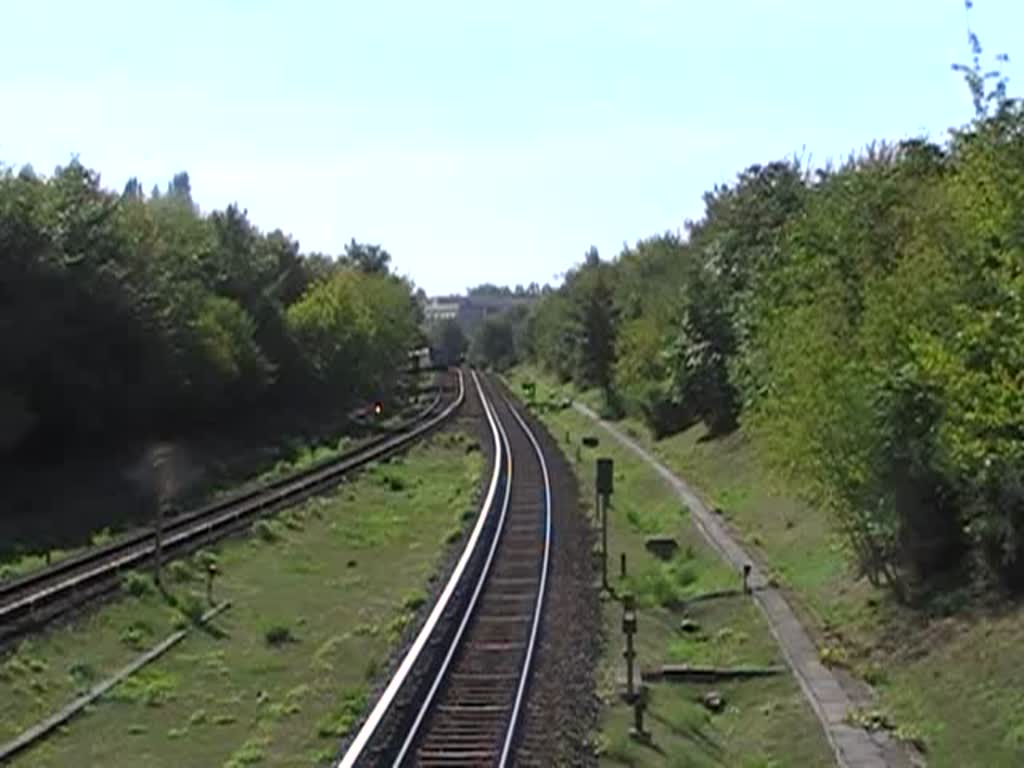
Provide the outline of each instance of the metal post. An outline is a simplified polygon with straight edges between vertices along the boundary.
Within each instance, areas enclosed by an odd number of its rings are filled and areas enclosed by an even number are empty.
[[[608,573],[608,508],[608,496],[602,495],[602,502],[601,506],[602,510],[601,516],[602,532],[602,586],[605,590],[609,590]]]
[[[627,576],[627,556],[625,552],[620,553],[620,578],[624,580]]]
[[[623,655],[626,660],[626,690],[625,694],[627,702],[632,702],[636,696],[634,681],[634,662],[636,655],[633,643],[633,637],[637,628],[637,618],[635,608],[635,597],[628,593],[623,598],[623,616],[622,623],[623,631],[626,637],[626,648]]]
[[[207,601],[211,606],[214,604],[213,595],[213,589],[214,579],[218,571],[216,564],[210,563],[207,568]]]
[[[608,548],[607,544],[608,530],[608,505],[610,497],[613,492],[614,479],[614,472],[613,461],[608,458],[598,458],[596,464],[596,474],[595,487],[600,501],[602,538],[601,550],[602,562],[602,588],[610,591],[608,579]]]
[[[642,689],[633,701],[634,715],[634,724],[630,731],[630,737],[635,740],[646,743],[650,743],[650,734],[644,729],[644,714],[646,707],[646,692]]]

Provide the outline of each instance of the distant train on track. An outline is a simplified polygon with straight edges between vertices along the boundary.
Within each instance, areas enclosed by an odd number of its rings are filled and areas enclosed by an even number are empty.
[[[409,352],[410,368],[412,372],[431,370],[442,370],[452,366],[460,364],[464,361],[462,355],[455,359],[450,359],[440,348],[424,346]]]

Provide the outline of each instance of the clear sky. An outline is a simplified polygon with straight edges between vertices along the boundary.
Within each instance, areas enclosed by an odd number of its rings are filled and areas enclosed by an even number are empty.
[[[454,291],[484,281],[507,284],[553,281],[594,243],[606,258],[640,237],[679,227],[702,212],[701,193],[747,165],[804,151],[817,163],[880,139],[926,134],[941,139],[947,127],[970,119],[968,92],[949,64],[968,60],[963,0],[529,0],[333,1],[4,1],[0,70],[0,161],[48,173],[75,153],[113,188],[138,175],[147,190],[183,169],[191,174],[194,197],[205,211],[238,201],[262,229],[282,228],[309,250],[337,252],[350,237],[385,245],[399,270],[431,293]],[[1024,0],[977,0],[972,19],[988,53],[1023,54]]]

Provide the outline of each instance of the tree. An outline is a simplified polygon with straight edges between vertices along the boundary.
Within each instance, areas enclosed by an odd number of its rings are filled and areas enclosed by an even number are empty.
[[[512,296],[512,290],[507,286],[500,286],[490,283],[484,283],[477,286],[468,288],[466,292],[469,297],[478,296],[484,297],[487,296]]]
[[[141,201],[144,197],[144,193],[141,185],[137,177],[131,177],[126,183],[121,197],[128,200]]]
[[[167,196],[172,199],[178,200],[190,206],[193,205],[189,175],[187,172],[183,171],[174,175],[172,179],[168,184],[167,192]]]
[[[591,248],[583,267],[568,281],[571,300],[570,316],[576,340],[574,354],[575,380],[584,386],[597,386],[606,392],[610,390],[615,351],[616,315],[613,299],[612,285],[608,273],[609,267],[598,260],[596,249]]]
[[[354,238],[345,247],[344,259],[355,268],[364,272],[372,274],[388,274],[391,259],[391,255],[378,245],[370,245],[357,243]]]
[[[204,216],[192,202],[188,173],[177,173],[162,195],[158,187],[147,201],[137,178],[129,179],[120,194],[101,188],[99,175],[75,159],[48,178],[0,167],[0,345],[4,352],[0,375],[0,451],[70,451],[101,438],[110,441],[217,428],[231,420],[271,409],[341,408],[351,396],[393,389],[408,350],[420,338],[411,284],[386,274],[387,254],[378,246],[366,247],[361,271],[319,254],[303,255],[297,242],[279,231],[261,233],[237,204]]]
[[[1009,106],[1008,89],[1008,78],[998,69],[987,71],[982,67],[981,58],[983,51],[979,38],[968,24],[967,34],[968,42],[972,55],[972,61],[970,65],[954,63],[951,68],[962,75],[969,90],[977,119],[983,119],[994,113],[999,114]],[[998,54],[995,58],[997,64],[1009,64],[1009,56],[1005,54]],[[973,6],[973,0],[964,0],[968,17]],[[994,85],[990,90],[986,90],[986,84],[994,80]]]
[[[435,325],[431,330],[430,336],[432,345],[439,351],[443,359],[450,362],[460,359],[468,349],[469,343],[460,325],[453,319],[445,319]]]
[[[515,359],[515,343],[513,329],[507,319],[500,316],[487,317],[479,328],[474,338],[471,349],[471,356],[476,364],[502,370],[512,365]]]

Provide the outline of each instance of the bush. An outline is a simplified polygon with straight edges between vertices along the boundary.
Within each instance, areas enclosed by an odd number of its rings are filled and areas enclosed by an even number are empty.
[[[173,580],[180,583],[189,581],[193,579],[194,574],[188,563],[184,561],[176,560],[167,565],[166,571]]]
[[[272,625],[265,630],[264,635],[265,642],[272,647],[278,647],[296,641],[289,627],[282,625]]]
[[[276,521],[263,519],[255,522],[252,529],[255,534],[263,541],[269,543],[273,543],[281,539],[283,535],[283,526]]]
[[[140,598],[150,595],[156,590],[152,579],[148,576],[134,571],[130,571],[123,576],[121,582],[122,588],[131,596]]]
[[[317,728],[318,735],[322,738],[342,738],[346,736],[362,713],[367,703],[367,694],[364,688],[350,689],[342,693],[340,702],[334,711],[323,717],[319,722]]]
[[[76,662],[69,669],[69,676],[77,688],[85,688],[91,685],[96,679],[96,669],[88,663]]]
[[[178,609],[184,617],[194,624],[199,624],[206,610],[205,599],[197,594],[193,593],[189,593],[178,601]]]
[[[205,573],[208,569],[210,565],[217,565],[218,561],[218,557],[216,553],[207,549],[201,549],[194,555],[194,559],[200,571]]]
[[[410,612],[414,612],[420,609],[427,601],[427,595],[421,592],[407,595],[402,604],[403,610]]]
[[[139,650],[143,649],[152,636],[152,627],[144,621],[134,621],[122,631],[120,638],[122,643],[135,650]]]
[[[406,481],[401,477],[391,473],[386,473],[381,476],[381,483],[391,491],[395,492],[399,492],[406,489]]]

